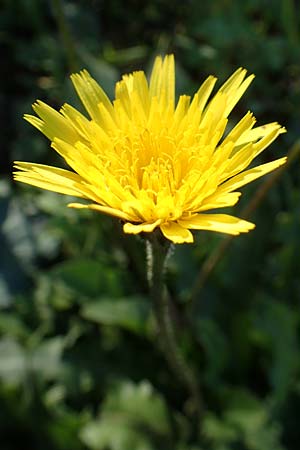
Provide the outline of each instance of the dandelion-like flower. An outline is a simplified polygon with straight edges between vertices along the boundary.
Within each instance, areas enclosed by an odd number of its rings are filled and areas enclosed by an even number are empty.
[[[38,117],[25,114],[25,118],[51,140],[51,146],[61,155],[72,170],[25,162],[16,162],[14,176],[16,180],[45,189],[89,200],[89,204],[73,203],[67,205],[74,208],[87,208],[118,217],[124,222],[124,232],[135,234],[142,232],[150,233],[159,227],[165,237],[175,243],[193,242],[193,236],[190,230],[210,230],[234,235],[254,229],[254,224],[230,215],[208,211],[235,205],[240,195],[239,188],[284,164],[286,157],[248,169],[250,164],[284,129],[276,122],[254,128],[256,120],[249,111],[230,131],[226,131],[228,116],[253,79],[253,75],[246,77],[246,70],[240,68],[225,82],[214,96],[210,99],[216,80],[212,75],[207,78],[193,97],[181,95],[175,105],[175,72],[173,55],[167,55],[164,59],[156,57],[149,83],[143,71],[138,71],[124,76],[115,86],[115,99],[112,103],[102,89],[86,70],[70,76],[75,88],[88,113],[89,119],[67,103],[58,112],[39,100],[32,106]]]

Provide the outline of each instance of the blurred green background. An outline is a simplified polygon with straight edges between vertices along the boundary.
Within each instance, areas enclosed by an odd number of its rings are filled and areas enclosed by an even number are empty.
[[[234,212],[243,216],[249,202],[263,194],[260,204],[252,205],[249,218],[258,226],[252,233],[234,239],[225,249],[224,236],[206,232],[195,233],[196,244],[177,246],[169,262],[167,281],[176,308],[175,315],[182,351],[198,374],[206,407],[199,437],[190,419],[186,390],[170,371],[160,352],[147,292],[144,242],[139,238],[123,235],[119,221],[88,211],[68,210],[65,196],[11,183],[12,160],[30,161],[63,166],[46,139],[21,118],[31,111],[31,105],[38,97],[57,109],[66,101],[81,108],[69,81],[69,73],[86,67],[111,96],[120,74],[137,69],[149,70],[156,54],[176,53],[177,93],[193,93],[208,74],[216,74],[222,83],[237,67],[243,66],[256,75],[256,79],[232,114],[233,124],[250,108],[261,124],[277,120],[288,129],[260,158],[263,163],[286,154],[299,137],[300,85],[300,7],[294,0],[178,0],[171,2],[164,0],[63,0],[2,0],[0,16],[1,79],[0,110],[1,123],[0,184],[0,450],[298,450],[300,439],[300,272],[300,200],[299,157],[275,178],[262,179],[243,189],[243,197]],[[205,271],[207,258],[218,253],[221,257],[212,271]]]

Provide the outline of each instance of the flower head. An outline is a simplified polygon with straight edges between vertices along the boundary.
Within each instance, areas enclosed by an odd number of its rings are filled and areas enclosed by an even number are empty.
[[[129,233],[151,232],[158,227],[166,238],[176,243],[193,242],[192,229],[216,231],[236,235],[254,228],[252,223],[227,214],[206,213],[217,208],[230,207],[237,203],[240,195],[239,188],[284,164],[286,157],[248,169],[249,164],[285,129],[276,123],[255,127],[255,119],[249,111],[224,137],[229,115],[253,79],[253,75],[246,77],[246,70],[240,68],[225,82],[214,96],[209,100],[216,81],[212,75],[207,78],[193,97],[181,95],[175,104],[175,72],[173,54],[164,58],[156,57],[149,83],[141,70],[125,76],[115,86],[115,100],[111,102],[99,85],[85,70],[70,76],[75,88],[88,113],[89,119],[67,103],[58,112],[39,100],[32,106],[38,117],[25,114],[25,118],[51,140],[51,145],[64,159],[72,170],[25,162],[16,162],[15,179],[41,188],[90,200],[89,204],[73,203],[67,205],[74,208],[88,208],[118,217],[124,221],[124,232]]]

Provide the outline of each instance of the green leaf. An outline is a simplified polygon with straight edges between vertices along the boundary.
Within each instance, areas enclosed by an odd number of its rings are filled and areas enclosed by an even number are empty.
[[[299,350],[298,327],[299,317],[296,313],[293,308],[286,304],[280,303],[264,295],[264,304],[263,311],[258,311],[257,317],[255,321],[256,328],[253,332],[253,337],[267,348],[272,357],[271,363],[268,362],[267,370],[273,390],[274,399],[278,404],[284,401],[290,387],[292,380],[296,377],[300,367],[299,358]]]
[[[144,381],[136,385],[135,383],[129,382],[123,382],[109,393],[104,404],[103,409],[106,412],[112,413],[116,410],[126,415],[136,422],[147,426],[159,434],[167,434],[169,431],[169,424],[167,411],[165,403],[160,394],[154,390],[152,386],[148,381]]]
[[[26,378],[29,373],[35,373],[40,377],[47,380],[54,379],[60,374],[63,368],[63,365],[61,360],[64,340],[62,337],[57,337],[42,341],[44,342],[32,350],[29,350],[23,347],[15,340],[9,337],[7,338],[3,338],[0,342],[0,376],[5,382],[14,384],[21,383]]]
[[[31,357],[31,370],[33,370],[41,376],[46,379],[53,379],[57,378],[63,369],[62,357],[62,353],[64,348],[64,338],[59,336],[49,339],[45,340],[36,348]]]
[[[207,318],[203,319],[196,316],[195,325],[195,330],[203,346],[207,361],[207,367],[204,375],[206,383],[213,386],[220,382],[222,372],[224,369],[228,360],[228,346],[226,339],[217,323],[210,319]],[[218,356],[216,359],[216,353]]]
[[[167,410],[164,402],[158,393],[154,391],[149,382],[145,381],[138,385],[128,382],[123,382],[116,388],[113,386],[102,406],[102,411],[101,416],[97,421],[93,421],[86,425],[81,431],[80,436],[83,442],[90,448],[94,450],[100,450],[108,448],[115,450],[156,450],[155,440],[165,444],[161,448],[169,448],[168,444],[170,437],[170,427]]]
[[[215,446],[219,447],[225,445],[232,443],[236,439],[238,434],[236,429],[232,425],[225,422],[225,421],[221,420],[212,413],[208,413],[205,418],[203,425],[203,430],[207,438],[213,442]]]
[[[212,414],[208,414],[204,423],[204,430],[207,438],[213,442],[217,448],[231,449],[235,445],[239,445],[248,450],[283,450],[280,441],[281,430],[277,423],[272,421],[268,407],[262,402],[249,392],[242,390],[230,390],[228,393],[228,406],[222,418],[216,416]]]
[[[7,335],[19,338],[24,337],[28,335],[29,331],[22,321],[21,322],[21,318],[16,315],[12,313],[6,313],[2,312],[4,313],[0,313],[0,333],[7,334]]]
[[[149,304],[147,303],[145,298],[139,297],[113,298],[111,299],[105,298],[99,298],[97,301],[86,303],[81,310],[81,315],[86,319],[105,325],[119,326],[138,333],[146,333],[147,323],[149,315]]]
[[[71,289],[81,295],[89,297],[94,297],[104,292],[110,292],[113,294],[119,294],[119,282],[117,270],[102,263],[88,258],[82,258],[68,261],[58,265],[50,272],[54,279],[57,279],[63,282]]]
[[[6,337],[8,338],[3,338],[0,342],[0,378],[4,381],[9,384],[13,384],[18,383],[22,381],[26,373],[26,356],[24,350],[17,341],[12,338]]]
[[[59,450],[82,450],[82,444],[78,438],[78,431],[87,421],[88,417],[87,411],[84,410],[80,412],[64,407],[59,407],[59,414],[57,414],[58,408],[56,405],[56,408],[53,408],[53,418],[48,426],[48,430],[49,436],[52,442],[52,448]]]
[[[100,422],[96,421],[90,423],[85,426],[80,434],[81,439],[85,445],[94,450],[105,450],[108,448],[111,450],[155,450],[155,449],[142,433],[136,430],[130,428],[130,426],[125,420],[121,419],[117,417],[105,417]]]

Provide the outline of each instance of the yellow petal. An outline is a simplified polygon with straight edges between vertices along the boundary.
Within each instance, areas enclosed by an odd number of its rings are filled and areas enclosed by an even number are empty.
[[[156,57],[154,62],[152,71],[150,79],[149,90],[150,96],[153,97],[157,97],[160,93],[161,78],[162,66],[162,58],[163,57],[160,56]]]
[[[85,69],[79,73],[71,75],[71,79],[76,90],[82,102],[92,119],[98,122],[100,121],[98,105],[103,104],[106,109],[113,115],[113,108],[111,103],[109,99],[105,93],[99,85],[91,76]]]
[[[254,75],[250,75],[245,79],[247,71],[242,68],[238,68],[233,74],[220,88],[219,92],[226,94],[227,100],[227,105],[226,109],[224,113],[226,118],[228,116],[241,97],[249,86],[253,79],[254,79]]]
[[[239,173],[246,168],[247,168],[256,155],[256,152],[251,142],[243,147],[230,158],[226,162],[223,173],[220,177],[220,183],[227,179]]]
[[[228,142],[237,142],[241,136],[245,135],[245,134],[249,133],[255,122],[256,121],[251,112],[248,112],[237,124],[229,133],[222,143],[222,145],[224,145]],[[247,142],[251,142],[252,140],[251,139]]]
[[[187,243],[192,243],[194,239],[192,234],[188,229],[184,228],[177,223],[175,222],[170,222],[160,225],[160,228],[164,236],[171,241],[176,244]]]
[[[170,104],[172,109],[174,109],[175,99],[175,76],[174,55],[166,55],[163,61],[161,57],[157,57],[155,60],[150,80],[149,92],[151,97],[158,97],[160,101],[164,104]]]
[[[197,99],[197,107],[199,108],[200,112],[201,113],[202,113],[204,109],[209,97],[211,94],[215,84],[217,80],[217,78],[212,76],[209,76],[203,83],[195,95]],[[193,101],[191,106],[192,108],[193,103]]]
[[[61,169],[55,167],[38,164],[21,162],[15,162],[14,167],[19,171],[14,173],[14,179],[18,181],[48,190],[68,195],[84,198],[92,198],[94,197],[91,191],[83,183],[83,179],[78,175],[67,170]]]
[[[66,103],[61,107],[60,112],[60,114],[64,116],[68,121],[76,130],[78,134],[82,138],[85,140],[89,140],[89,134],[91,131],[91,123],[86,117],[73,107]]]
[[[41,101],[37,101],[37,102],[33,104],[33,108],[36,113],[40,118],[30,115],[24,115],[25,120],[26,120],[38,129],[44,134],[51,140],[57,137],[63,140],[72,144],[76,142],[80,137],[73,125],[64,117],[58,112],[46,104]]]
[[[125,111],[127,116],[126,120],[131,117],[131,102],[129,93],[128,88],[128,83],[127,78],[123,76],[122,80],[116,83],[115,91],[115,95],[116,101],[115,99],[114,105],[114,107],[117,102],[118,103],[123,106],[122,107],[123,111]]]
[[[204,111],[203,116],[201,122],[201,128],[203,129],[207,128],[207,129],[216,127],[218,123],[221,119],[225,117],[225,113],[227,102],[227,97],[223,92],[219,91],[208,104]]]
[[[245,77],[247,72],[246,69],[244,69],[240,67],[231,75],[221,87],[220,90],[226,93],[228,93],[236,91],[243,81]]]
[[[238,201],[241,194],[240,192],[219,192],[219,190],[217,190],[214,194],[204,199],[201,205],[197,210],[197,212],[204,211],[211,209],[234,206]]]
[[[257,156],[267,147],[278,137],[278,135],[285,131],[285,129],[280,127],[280,125],[278,125],[278,126],[264,135],[259,141],[252,145],[256,151],[256,155],[254,156]]]
[[[175,101],[175,68],[174,55],[168,55],[164,58],[163,67],[163,75],[162,86],[163,90],[166,92],[166,99],[168,104],[170,104],[172,109],[174,109]]]
[[[247,221],[229,215],[223,214],[199,214],[192,217],[182,220],[178,221],[181,226],[185,228],[201,230],[206,230],[219,232],[233,235],[237,235],[241,233],[247,232],[256,227],[255,225]]]
[[[249,142],[254,142],[256,141],[260,138],[268,134],[272,131],[279,128],[279,134],[287,132],[285,128],[280,126],[277,122],[273,122],[273,123],[266,124],[262,126],[256,127],[250,130],[244,132],[237,140],[235,144],[237,146],[242,145]]]
[[[236,91],[228,96],[228,100],[227,107],[225,111],[225,116],[227,117],[230,113],[248,88],[251,83],[255,77],[254,75],[250,75],[243,81]]]
[[[113,208],[96,204],[88,204],[88,205],[77,203],[69,203],[67,206],[71,208],[80,209],[89,209],[93,210],[110,215],[117,217],[124,220],[131,220],[131,217],[120,210],[117,210]]]
[[[125,233],[132,234],[138,234],[142,232],[146,232],[148,233],[153,231],[161,222],[160,218],[154,222],[150,223],[135,224],[128,222],[124,224],[123,229]]]
[[[249,183],[266,174],[272,171],[286,163],[287,159],[288,158],[284,157],[274,161],[264,164],[258,166],[252,169],[243,172],[235,176],[229,180],[225,182],[218,188],[220,193],[224,191],[229,192],[237,189],[244,185]]]
[[[149,89],[147,79],[144,72],[142,71],[138,71],[133,73],[133,81],[134,89],[137,93],[144,108],[146,113],[148,112],[149,108]]]

